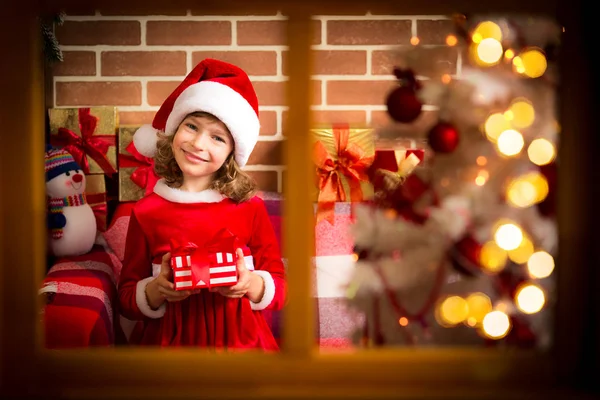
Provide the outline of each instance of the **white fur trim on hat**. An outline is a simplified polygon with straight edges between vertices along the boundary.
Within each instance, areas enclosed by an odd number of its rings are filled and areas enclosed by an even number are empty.
[[[212,114],[224,123],[231,133],[235,143],[235,159],[240,167],[245,165],[258,139],[260,128],[260,124],[258,116],[248,101],[239,93],[227,85],[212,81],[202,81],[188,87],[179,95],[167,120],[164,134],[170,135],[175,133],[179,125],[188,114],[200,111]]]
[[[140,127],[133,135],[133,142],[135,147],[138,152],[144,156],[149,157],[153,157],[156,152],[156,146],[158,138],[157,136],[158,130],[153,127],[149,124],[145,124]]]

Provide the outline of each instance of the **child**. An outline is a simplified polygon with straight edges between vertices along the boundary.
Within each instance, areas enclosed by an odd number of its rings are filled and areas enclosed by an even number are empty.
[[[255,183],[240,169],[247,161],[259,135],[258,100],[248,77],[240,68],[217,60],[207,59],[198,64],[166,100],[158,111],[151,126],[143,126],[134,135],[134,144],[139,152],[155,159],[155,169],[160,178],[152,193],[137,202],[132,212],[127,235],[124,262],[119,284],[119,296],[123,316],[133,320],[142,320],[133,331],[129,342],[136,344],[170,346],[198,346],[219,349],[249,349],[278,350],[277,344],[261,313],[265,309],[281,309],[285,299],[285,278],[278,243],[262,200],[253,196]],[[252,253],[245,257],[241,249],[236,249],[238,282],[233,287],[215,287],[190,291],[175,291],[170,263],[170,239],[192,242],[200,248],[213,239],[223,228],[229,229]]]

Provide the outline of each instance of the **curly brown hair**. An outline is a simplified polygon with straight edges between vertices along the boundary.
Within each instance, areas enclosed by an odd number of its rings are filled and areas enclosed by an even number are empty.
[[[257,189],[256,182],[245,172],[241,169],[235,160],[233,150],[222,166],[215,174],[215,178],[209,188],[216,190],[227,197],[238,203],[248,200],[256,193]],[[167,185],[171,187],[178,188],[183,184],[183,174],[177,163],[173,153],[172,145],[175,134],[167,136],[163,133],[159,133],[158,138],[156,154],[154,158],[154,170],[158,176],[164,178]],[[184,120],[190,116],[205,117],[209,118],[213,120],[218,120],[218,118],[209,113],[201,112],[195,112],[186,116]]]

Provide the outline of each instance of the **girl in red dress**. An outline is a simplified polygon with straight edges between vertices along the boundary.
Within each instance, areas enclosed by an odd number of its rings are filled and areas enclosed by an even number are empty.
[[[281,309],[285,300],[286,288],[284,270],[278,243],[262,200],[254,196],[255,185],[251,178],[241,170],[255,145],[259,134],[258,101],[248,76],[238,67],[217,60],[207,59],[198,64],[166,100],[158,111],[151,126],[142,126],[135,134],[133,140],[137,150],[144,155],[155,158],[155,169],[160,178],[152,193],[137,202],[132,212],[127,235],[124,263],[119,283],[119,296],[122,314],[127,318],[139,321],[130,338],[131,344],[169,346],[197,346],[215,349],[250,349],[277,350],[278,346],[260,310]],[[206,246],[222,229],[228,229],[247,250],[245,257],[242,249],[237,249],[237,282],[234,286],[182,291],[175,290],[170,262],[170,239],[194,243],[199,247]]]

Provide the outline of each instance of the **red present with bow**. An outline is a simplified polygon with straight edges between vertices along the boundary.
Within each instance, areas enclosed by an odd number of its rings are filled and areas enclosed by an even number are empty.
[[[118,157],[119,167],[118,175],[119,181],[119,202],[132,201],[136,201],[153,191],[155,185],[159,178],[154,171],[154,161],[151,157],[146,157],[140,154],[135,147],[132,141],[134,135],[138,127],[123,127],[119,129],[119,153]]]
[[[351,128],[346,124],[338,124],[329,129],[313,129],[311,132],[314,138],[313,157],[316,168],[316,185],[318,190],[317,199],[317,221],[326,220],[333,224],[334,220],[334,208],[336,202],[360,202],[370,199],[373,194],[373,188],[369,180],[367,172],[374,159],[374,151],[373,130]]]
[[[173,272],[175,290],[189,290],[222,286],[234,286],[237,282],[237,261],[236,248],[242,248],[246,259],[251,256],[249,248],[242,246],[238,238],[227,229],[223,229],[208,243],[202,248],[191,242],[171,240],[171,265]]]
[[[423,163],[425,157],[425,153],[424,149],[409,148],[383,149],[378,148],[375,152],[375,158],[369,169],[368,173],[374,188],[375,192],[386,189],[388,190],[402,182],[411,174],[418,165]]]
[[[103,174],[111,176],[117,172],[116,147],[116,136],[118,128],[118,113],[116,107],[93,107],[91,108],[55,108],[49,109],[50,143],[55,147],[62,148],[69,152],[81,167],[85,174]]]

